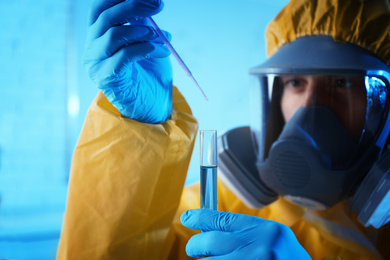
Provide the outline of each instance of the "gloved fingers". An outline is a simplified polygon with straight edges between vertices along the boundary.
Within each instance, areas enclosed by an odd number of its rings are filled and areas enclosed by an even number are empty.
[[[96,22],[101,13],[110,8],[123,2],[127,2],[130,4],[137,4],[137,2],[144,2],[144,5],[159,6],[163,7],[163,3],[162,0],[132,0],[133,1],[127,0],[94,0],[92,3],[90,11],[88,24],[90,25]]]
[[[256,225],[261,225],[262,222],[267,221],[257,217],[253,216],[233,213],[220,211],[216,211],[208,209],[193,209],[187,211],[182,214],[181,219],[182,224],[187,227],[192,229],[196,229],[204,231],[210,231],[214,230],[227,231],[231,232],[250,228]]]
[[[139,61],[144,59],[151,58],[164,58],[170,55],[170,51],[168,49],[164,44],[160,44],[148,42],[143,43],[138,43],[126,46],[121,48],[114,54],[108,58],[104,60],[90,62],[86,61],[86,65],[89,70],[91,78],[99,82],[111,77],[117,77],[123,70],[127,66],[131,63]]]
[[[126,0],[93,0],[91,4],[90,12],[89,16],[88,25],[90,25],[94,23],[102,12],[107,9],[124,1]]]
[[[131,26],[119,26],[110,28],[105,34],[92,42],[86,47],[84,55],[84,59],[89,61],[94,60],[102,60],[108,58],[116,52],[121,48],[129,45],[141,43],[149,41],[155,43],[164,44],[160,38],[151,27],[143,26]],[[171,40],[171,36],[168,32],[164,31],[163,32],[167,39]]]
[[[278,259],[280,258],[276,258],[274,254],[268,250],[265,250],[259,254],[255,253],[254,255],[253,252],[249,247],[246,253],[244,250],[235,251],[225,255],[208,257],[207,260],[238,260],[236,259],[243,260],[255,260],[259,259],[264,260],[273,260]],[[288,257],[290,258],[283,258],[286,259],[298,259],[300,258],[295,258],[292,256]]]
[[[101,11],[92,11],[91,15],[99,13],[98,18],[90,18],[95,21],[89,26],[88,33],[88,39],[95,39],[99,37],[105,33],[108,29],[114,26],[122,25],[130,22],[139,20],[145,17],[149,17],[161,11],[163,7],[163,2],[160,0],[127,0],[121,2]],[[114,1],[110,1],[111,4],[116,2]],[[99,7],[106,7],[104,4]]]
[[[245,246],[246,241],[242,239],[238,236],[229,232],[213,231],[203,232],[195,235],[191,237],[186,246],[186,252],[188,256],[192,257],[215,256],[225,255],[235,251],[241,247]]]

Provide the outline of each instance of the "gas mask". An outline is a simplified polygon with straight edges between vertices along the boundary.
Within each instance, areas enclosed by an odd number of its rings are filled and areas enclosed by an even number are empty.
[[[390,153],[385,146],[390,129],[389,94],[390,69],[364,49],[354,45],[337,43],[329,36],[303,37],[280,48],[278,52],[263,64],[250,70],[253,80],[251,98],[251,127],[236,128],[227,132],[219,138],[219,175],[226,185],[249,207],[258,208],[272,203],[280,196],[308,209],[321,210],[331,207],[343,200],[349,202],[361,222],[367,226],[371,225],[377,228],[390,221]]]

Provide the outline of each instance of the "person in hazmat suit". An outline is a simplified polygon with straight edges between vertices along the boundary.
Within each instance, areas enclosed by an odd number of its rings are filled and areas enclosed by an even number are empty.
[[[85,61],[91,77],[100,89],[87,114],[72,160],[67,206],[56,259],[185,259],[207,256],[218,259],[390,259],[389,194],[389,167],[390,92],[390,5],[388,0],[292,0],[269,24],[266,31],[268,60],[249,71],[253,79],[252,110],[254,120],[249,127],[232,129],[221,136],[219,145],[220,179],[218,185],[219,211],[199,208],[199,184],[183,188],[197,130],[197,122],[185,100],[176,87],[172,87],[172,74],[168,50],[144,18],[162,11],[163,3],[158,0],[94,0],[90,16]]]

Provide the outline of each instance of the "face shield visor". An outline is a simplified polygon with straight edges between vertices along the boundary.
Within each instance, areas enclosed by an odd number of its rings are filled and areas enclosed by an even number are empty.
[[[272,145],[279,139],[291,137],[306,143],[322,153],[322,160],[333,170],[349,169],[356,158],[372,144],[379,130],[385,114],[388,80],[384,77],[377,74],[366,75],[362,74],[350,74],[339,71],[340,75],[317,75],[285,74],[255,75],[251,97],[251,128],[256,144],[255,148],[257,152],[259,162],[264,162],[268,157]]]
[[[321,209],[329,207],[344,199],[351,194],[375,161],[379,158],[389,133],[388,107],[389,85],[389,68],[366,50],[354,45],[337,43],[329,36],[302,37],[284,46],[264,64],[251,70],[252,83],[251,94],[251,130],[257,161],[257,166],[261,179],[268,188],[298,204],[313,209]]]

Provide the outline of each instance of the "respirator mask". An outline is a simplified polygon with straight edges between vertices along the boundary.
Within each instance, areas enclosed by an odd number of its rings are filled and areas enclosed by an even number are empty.
[[[259,208],[274,202],[280,195],[294,203],[309,209],[322,210],[333,206],[343,200],[347,200],[358,215],[358,219],[366,226],[380,227],[390,220],[390,153],[385,146],[390,128],[389,103],[390,74],[388,67],[364,49],[355,45],[336,43],[330,36],[317,36],[300,38],[280,48],[278,52],[262,65],[251,69],[250,73],[253,81],[250,95],[251,103],[251,127],[236,128],[219,137],[219,159],[220,177],[230,189],[250,207]]]

